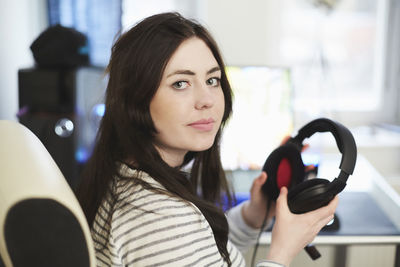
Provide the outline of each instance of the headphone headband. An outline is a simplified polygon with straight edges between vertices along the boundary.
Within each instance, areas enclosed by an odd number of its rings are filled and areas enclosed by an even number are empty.
[[[300,129],[295,137],[289,141],[301,147],[304,139],[308,138],[317,132],[330,132],[334,137],[338,148],[342,155],[342,158],[339,167],[342,171],[339,176],[339,179],[345,182],[350,174],[352,174],[354,170],[357,157],[357,151],[356,144],[354,138],[352,134],[346,127],[339,123],[326,118],[320,118],[312,121],[307,124]],[[343,172],[348,175],[344,175]]]

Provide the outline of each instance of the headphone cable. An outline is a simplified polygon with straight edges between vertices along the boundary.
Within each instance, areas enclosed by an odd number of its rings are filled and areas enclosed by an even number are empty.
[[[266,225],[270,209],[271,201],[269,198],[267,201],[267,206],[266,213],[261,226],[257,239],[254,249],[251,261],[251,265],[249,266],[254,266],[255,257],[259,246],[259,243],[261,235],[264,230],[264,228]]]

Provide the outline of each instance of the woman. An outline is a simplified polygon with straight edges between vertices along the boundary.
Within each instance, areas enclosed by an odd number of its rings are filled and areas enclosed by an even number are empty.
[[[96,145],[78,192],[78,197],[92,230],[98,264],[102,266],[164,266],[245,266],[241,252],[254,243],[265,216],[266,199],[261,192],[261,187],[267,178],[265,172],[256,178],[251,189],[251,200],[230,210],[226,217],[222,209],[226,197],[231,204],[231,193],[220,161],[219,148],[221,130],[231,113],[232,106],[231,91],[224,69],[224,64],[215,42],[208,32],[202,26],[175,13],[164,13],[147,18],[122,35],[115,43],[107,70],[109,75],[105,104],[106,110],[99,129]],[[297,253],[314,238],[317,233],[333,216],[337,200],[332,201],[330,205],[307,214],[295,215],[289,212],[286,201],[287,191],[284,187],[276,204],[276,221],[272,236],[272,242],[267,259],[258,266],[275,266],[288,265]]]

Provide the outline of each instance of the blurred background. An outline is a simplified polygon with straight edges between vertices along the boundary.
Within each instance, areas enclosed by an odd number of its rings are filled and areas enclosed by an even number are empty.
[[[73,185],[80,169],[89,156],[98,123],[104,110],[102,104],[107,78],[103,73],[109,59],[111,46],[119,32],[127,30],[146,16],[165,11],[177,11],[204,24],[213,34],[221,48],[235,95],[234,114],[227,127],[222,142],[222,161],[227,170],[259,170],[269,153],[278,145],[283,136],[294,134],[299,127],[316,117],[327,117],[340,122],[350,128],[355,136],[359,150],[395,188],[400,188],[400,84],[399,65],[400,30],[399,1],[391,0],[254,0],[250,1],[228,0],[79,0],[1,0],[0,21],[1,42],[0,47],[0,119],[18,120],[27,125],[40,137]],[[80,66],[65,68],[39,67],[29,46],[47,29],[58,24],[73,29],[85,35],[87,40],[84,52],[88,57],[88,62]],[[313,155],[327,151],[338,151],[331,135],[321,134],[311,140],[310,156],[308,160],[312,163],[316,161]]]

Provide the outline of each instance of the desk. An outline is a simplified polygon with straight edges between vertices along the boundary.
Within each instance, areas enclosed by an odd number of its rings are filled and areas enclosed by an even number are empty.
[[[315,239],[313,244],[330,245],[336,245],[339,253],[339,256],[345,260],[346,254],[346,249],[348,245],[362,244],[389,244],[396,245],[396,252],[395,267],[400,267],[400,197],[386,181],[362,155],[358,155],[356,167],[353,175],[349,177],[347,185],[344,191],[339,194],[339,204],[336,212],[341,224],[339,231],[321,232]],[[317,177],[332,180],[339,172],[340,155],[325,155],[321,158]],[[239,196],[246,193],[252,182],[259,172],[249,171],[251,172],[235,171],[232,174],[232,179],[233,185]],[[270,232],[264,232],[260,239],[260,244],[268,245],[271,239]],[[337,266],[343,266],[343,262],[335,264]]]

